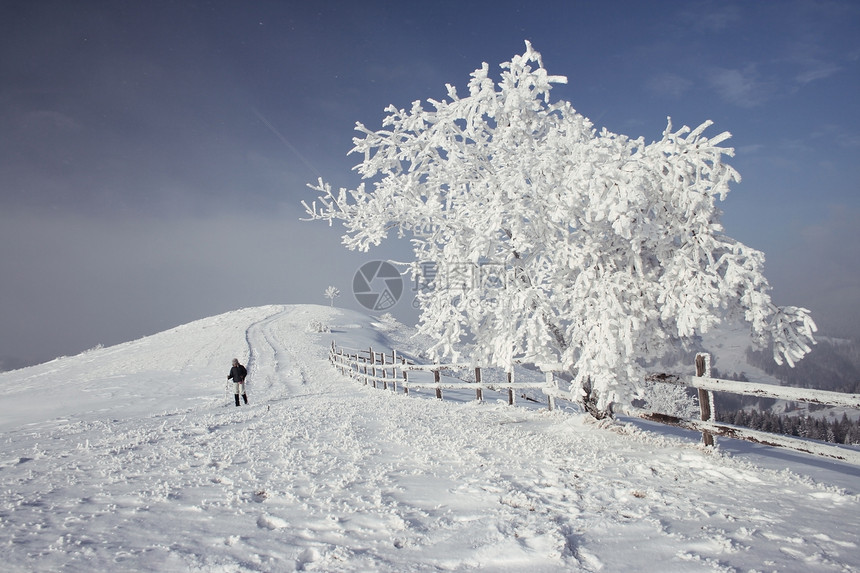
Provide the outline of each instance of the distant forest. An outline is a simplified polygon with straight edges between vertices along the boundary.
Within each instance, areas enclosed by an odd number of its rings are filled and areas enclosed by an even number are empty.
[[[723,422],[762,431],[813,439],[837,444],[860,445],[860,420],[850,420],[845,413],[841,419],[819,418],[775,414],[768,410],[737,410],[733,412],[724,412],[717,408],[717,420]]]

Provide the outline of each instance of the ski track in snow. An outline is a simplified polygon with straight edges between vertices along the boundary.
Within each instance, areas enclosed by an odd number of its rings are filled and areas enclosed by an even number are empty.
[[[341,376],[326,360],[331,338],[347,346],[383,345],[386,335],[365,315],[315,305],[237,310],[134,342],[0,375],[0,408],[13,413],[0,427],[0,555],[6,571],[458,571],[646,571],[860,571],[860,495],[787,471],[771,470],[670,437],[569,412],[513,408],[499,402],[445,402],[377,390]],[[249,365],[248,406],[235,407],[222,385],[234,354]],[[305,332],[311,319],[332,325],[331,335]]]

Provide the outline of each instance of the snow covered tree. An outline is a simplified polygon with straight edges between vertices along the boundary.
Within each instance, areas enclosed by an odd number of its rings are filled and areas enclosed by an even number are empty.
[[[343,241],[348,248],[366,251],[393,231],[411,239],[415,255],[414,276],[431,267],[434,272],[418,292],[421,331],[436,339],[430,355],[458,360],[462,341],[469,340],[467,360],[509,368],[517,359],[572,373],[575,396],[605,412],[613,401],[624,403],[640,395],[643,359],[657,357],[672,345],[692,338],[724,320],[745,319],[758,344],[773,343],[774,359],[792,364],[809,352],[815,326],[806,309],[774,306],[763,272],[764,255],[724,235],[716,205],[740,176],[722,160],[734,150],[719,145],[731,135],[704,136],[709,121],[694,129],[674,129],[670,121],[660,140],[650,143],[595,128],[566,101],[550,102],[551,85],[568,80],[546,73],[539,53],[527,42],[525,52],[502,65],[501,82],[493,83],[486,63],[471,75],[468,98],[448,84],[446,100],[413,103],[409,111],[389,105],[382,129],[374,132],[358,122],[353,151],[365,157],[356,169],[374,187],[335,191],[321,179],[312,186],[320,198],[306,207],[310,220],[341,220],[347,229]]]
[[[334,299],[340,296],[340,290],[333,286],[330,286],[325,289],[324,296],[330,300],[330,306],[333,306]]]

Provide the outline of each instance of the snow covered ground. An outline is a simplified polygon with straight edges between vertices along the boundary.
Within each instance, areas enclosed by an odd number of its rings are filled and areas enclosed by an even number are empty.
[[[350,347],[385,347],[392,338],[401,348],[407,333],[390,329],[361,314],[319,306],[275,306],[246,309],[198,321],[154,336],[0,375],[0,556],[4,571],[450,571],[478,569],[486,571],[860,571],[860,468],[721,440],[718,451],[702,449],[695,436],[656,426],[618,422],[600,423],[571,411],[510,407],[489,395],[483,404],[406,396],[362,386],[336,372],[326,360],[331,339]],[[234,355],[250,366],[249,406],[235,407],[224,383]],[[332,333],[307,332],[313,320],[329,324]]]

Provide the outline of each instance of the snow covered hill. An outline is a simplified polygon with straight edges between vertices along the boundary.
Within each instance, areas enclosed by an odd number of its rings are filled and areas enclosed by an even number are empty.
[[[331,339],[346,347],[384,347],[393,339],[401,349],[409,340],[408,329],[394,329],[362,314],[319,306],[271,306],[240,310],[189,324],[140,340],[0,375],[0,555],[5,571],[427,571],[480,569],[484,571],[850,571],[860,569],[860,469],[783,453],[774,456],[723,442],[717,452],[705,450],[688,437],[655,427],[653,432],[622,422],[600,423],[573,412],[512,408],[496,400],[462,403],[395,394],[359,385],[335,372],[326,359]],[[235,407],[224,386],[232,357],[249,365],[249,406]],[[313,321],[329,325],[330,334],[308,331]]]

